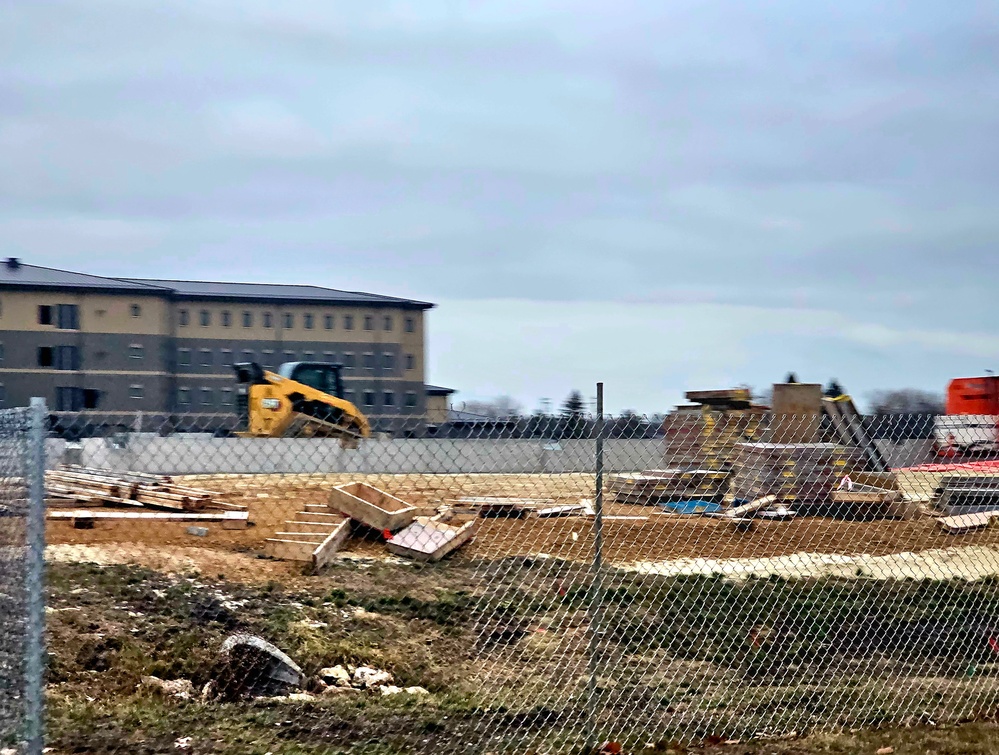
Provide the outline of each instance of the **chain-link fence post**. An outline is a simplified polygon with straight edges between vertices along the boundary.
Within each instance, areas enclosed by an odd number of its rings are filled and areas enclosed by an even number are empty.
[[[32,398],[30,412],[27,457],[28,500],[26,570],[27,619],[25,649],[26,751],[29,755],[41,755],[43,748],[43,630],[45,598],[44,587],[45,516],[44,503],[45,445],[45,426],[47,410],[44,398]]]
[[[601,603],[603,598],[601,580],[603,551],[603,503],[604,427],[603,382],[596,384],[597,396],[597,414],[595,420],[595,465],[593,570],[589,606],[590,618],[588,701],[589,728],[588,736],[590,746],[597,746],[599,707],[598,699],[597,680],[599,669],[599,648]]]

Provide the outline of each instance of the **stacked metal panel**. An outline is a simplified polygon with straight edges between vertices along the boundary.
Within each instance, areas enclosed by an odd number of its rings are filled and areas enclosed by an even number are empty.
[[[731,482],[731,490],[736,500],[752,500],[773,494],[780,502],[793,502],[797,505],[824,505],[830,502],[831,492],[860,461],[859,449],[828,443],[809,443],[787,444],[765,443],[741,443],[737,447]]]

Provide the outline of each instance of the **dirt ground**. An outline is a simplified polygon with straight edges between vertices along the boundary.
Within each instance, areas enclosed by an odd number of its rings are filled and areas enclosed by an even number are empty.
[[[326,504],[331,487],[355,480],[364,480],[430,513],[438,507],[466,496],[501,496],[551,500],[557,503],[575,503],[592,497],[593,476],[582,474],[561,475],[368,475],[194,476],[183,479],[193,485],[219,491],[224,499],[249,506],[251,526],[243,530],[227,530],[207,522],[208,535],[202,538],[187,534],[188,523],[171,522],[99,521],[94,530],[75,530],[68,521],[49,521],[47,536],[57,560],[76,560],[82,551],[64,546],[101,546],[92,560],[126,560],[156,568],[180,564],[254,580],[284,577],[302,572],[298,565],[259,560],[266,539],[282,529],[307,504]],[[622,564],[680,558],[769,558],[803,552],[876,556],[960,545],[999,545],[999,528],[956,536],[943,534],[935,520],[925,515],[911,520],[846,521],[822,517],[801,517],[785,522],[757,520],[751,532],[738,533],[717,519],[663,513],[655,507],[610,502],[605,506],[604,553],[608,562]],[[545,554],[570,561],[589,561],[592,553],[592,518],[570,517],[542,519],[482,518],[474,541],[453,556],[457,559],[488,559]],[[387,554],[376,532],[350,539],[342,552],[349,556],[381,558]],[[907,473],[903,481],[913,491],[932,490],[939,475]],[[643,517],[635,520],[613,519],[620,516]]]

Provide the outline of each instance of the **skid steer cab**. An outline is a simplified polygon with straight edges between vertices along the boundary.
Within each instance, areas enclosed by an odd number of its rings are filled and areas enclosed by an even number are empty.
[[[261,438],[306,437],[338,438],[344,448],[356,448],[361,438],[370,437],[371,431],[367,418],[355,405],[344,399],[342,365],[316,362],[289,362],[281,365],[276,372],[265,370],[257,363],[238,363],[234,365],[237,378],[237,411],[239,415],[237,436]]]

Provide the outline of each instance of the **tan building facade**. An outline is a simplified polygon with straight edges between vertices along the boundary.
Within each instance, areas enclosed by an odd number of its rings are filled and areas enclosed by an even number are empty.
[[[31,266],[12,259],[0,263],[0,401],[5,406],[26,405],[32,396],[44,396],[52,410],[70,412],[94,410],[106,413],[225,417],[233,413],[235,391],[233,362],[256,362],[270,369],[294,360],[343,363],[346,397],[363,410],[378,429],[391,430],[426,420],[425,351],[425,313],[433,304],[399,298],[307,286],[114,279]]]

